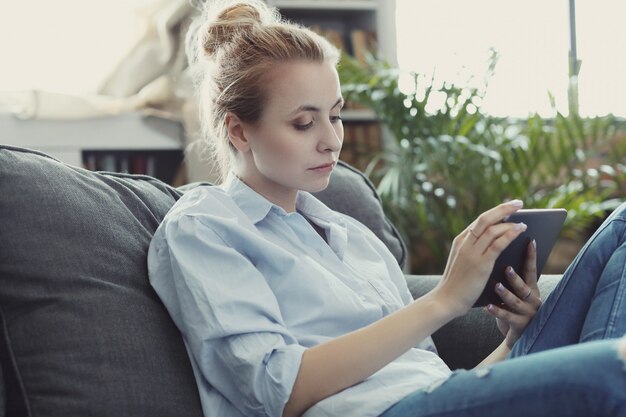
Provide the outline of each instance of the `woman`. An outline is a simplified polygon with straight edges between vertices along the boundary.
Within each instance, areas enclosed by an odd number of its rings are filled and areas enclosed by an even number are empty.
[[[573,415],[626,415],[625,343],[612,340],[562,347],[594,339],[612,339],[625,333],[626,315],[620,302],[626,292],[624,273],[624,210],[623,206],[590,242],[543,308],[537,290],[534,245],[530,245],[524,280],[514,270],[507,274],[514,292],[497,287],[505,307],[489,306],[489,310],[498,320],[506,340],[483,363],[481,372],[451,372],[436,354],[430,335],[450,320],[467,312],[480,294],[499,253],[525,229],[525,225],[500,222],[523,206],[518,199],[485,212],[455,239],[442,281],[433,291],[413,302],[397,263],[385,247],[366,227],[349,217],[332,211],[308,193],[325,189],[341,149],[343,134],[340,113],[343,101],[336,69],[339,53],[328,42],[308,30],[282,21],[261,1],[213,3],[207,7],[190,42],[199,80],[198,87],[204,136],[210,139],[225,182],[219,187],[199,187],[184,195],[167,215],[151,242],[148,261],[150,280],[185,338],[206,416],[362,416]],[[604,278],[607,288],[594,295]]]

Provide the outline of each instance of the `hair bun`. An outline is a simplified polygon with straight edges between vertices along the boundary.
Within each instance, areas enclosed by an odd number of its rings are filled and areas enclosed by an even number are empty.
[[[251,30],[262,23],[262,8],[260,11],[257,2],[231,2],[228,6],[217,11],[214,19],[209,19],[206,26],[202,37],[201,46],[205,53],[212,56],[220,46],[232,42],[235,37],[240,34]],[[267,7],[263,4],[262,6]]]

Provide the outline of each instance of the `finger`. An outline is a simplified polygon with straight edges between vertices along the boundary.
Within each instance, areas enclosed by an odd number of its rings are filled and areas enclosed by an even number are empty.
[[[502,204],[501,204],[483,213],[465,230],[466,234],[470,233],[470,227],[472,236],[480,237],[489,226],[502,222],[502,220],[514,213],[523,207],[523,202],[520,200],[513,200]]]
[[[495,263],[496,259],[505,248],[515,239],[522,233],[526,230],[527,226],[523,223],[503,223],[508,230],[503,234],[494,239],[490,244],[484,251],[483,253],[487,255],[487,260]]]
[[[509,266],[505,271],[505,275],[509,283],[513,293],[522,301],[536,307],[540,304],[538,289],[535,282],[534,286],[530,285],[526,282]]]
[[[526,321],[526,318],[508,310],[497,306],[492,304],[488,304],[486,308],[489,314],[502,321],[508,324],[510,328],[519,328],[523,327]]]
[[[477,250],[482,254],[486,252],[486,251],[496,240],[512,230],[523,226],[517,226],[520,224],[512,223],[498,223],[487,228],[480,237],[481,238],[475,240],[474,244]]]
[[[538,275],[537,272],[537,258],[536,241],[533,239],[528,246],[526,260],[524,268],[524,277],[527,284],[532,288],[536,288],[537,286]]]
[[[503,302],[506,307],[511,311],[526,315],[533,313],[534,309],[530,304],[525,302],[519,297],[515,294],[507,289],[502,283],[498,283],[495,288],[496,292]]]
[[[507,279],[514,294],[516,294],[520,299],[524,300],[527,296],[531,290],[531,287],[527,285],[524,281],[514,270],[510,265],[505,270],[505,276]]]

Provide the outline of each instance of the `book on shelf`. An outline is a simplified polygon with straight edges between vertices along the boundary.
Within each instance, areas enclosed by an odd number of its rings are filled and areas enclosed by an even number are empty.
[[[366,64],[366,57],[368,53],[374,55],[377,53],[377,38],[376,31],[372,30],[358,29],[351,30],[349,33],[344,33],[339,30],[328,28],[318,25],[314,25],[310,27],[314,32],[324,37],[340,50],[350,54],[360,62]],[[349,43],[345,42],[349,38]]]
[[[344,33],[339,30],[328,28],[318,25],[314,25],[310,28],[319,35],[324,37],[328,40],[335,46],[346,53],[351,55],[361,63],[365,65],[367,62],[367,53],[375,55],[377,47],[376,31],[372,30],[357,29]],[[344,106],[345,109],[361,110],[366,109],[366,107],[351,101],[347,101]],[[346,42],[347,39],[351,42]]]
[[[170,183],[176,178],[180,177],[179,171],[183,160],[183,154],[182,150],[117,151],[97,150],[83,151],[83,167],[89,170],[96,171],[102,171],[146,175],[160,179],[165,182]]]
[[[346,45],[344,33],[338,30],[324,27],[319,25],[313,25],[309,28],[319,35],[325,38],[329,41],[336,47],[341,50],[346,51]]]
[[[344,161],[352,165],[361,170],[365,170],[374,157],[382,150],[381,132],[379,124],[374,122],[359,123],[361,122],[344,126],[344,142],[340,158]]]
[[[375,31],[369,30],[355,29],[350,32],[350,37],[352,50],[352,54],[360,63],[365,64],[367,63],[367,54],[376,55],[377,47],[377,39]]]

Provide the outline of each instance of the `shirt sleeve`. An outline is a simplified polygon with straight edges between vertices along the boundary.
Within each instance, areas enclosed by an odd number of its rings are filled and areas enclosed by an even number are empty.
[[[305,349],[287,329],[274,294],[262,275],[245,255],[227,244],[203,219],[193,216],[181,216],[163,224],[151,243],[148,261],[150,281],[181,332],[202,377],[246,416],[281,416],[294,384]]]

